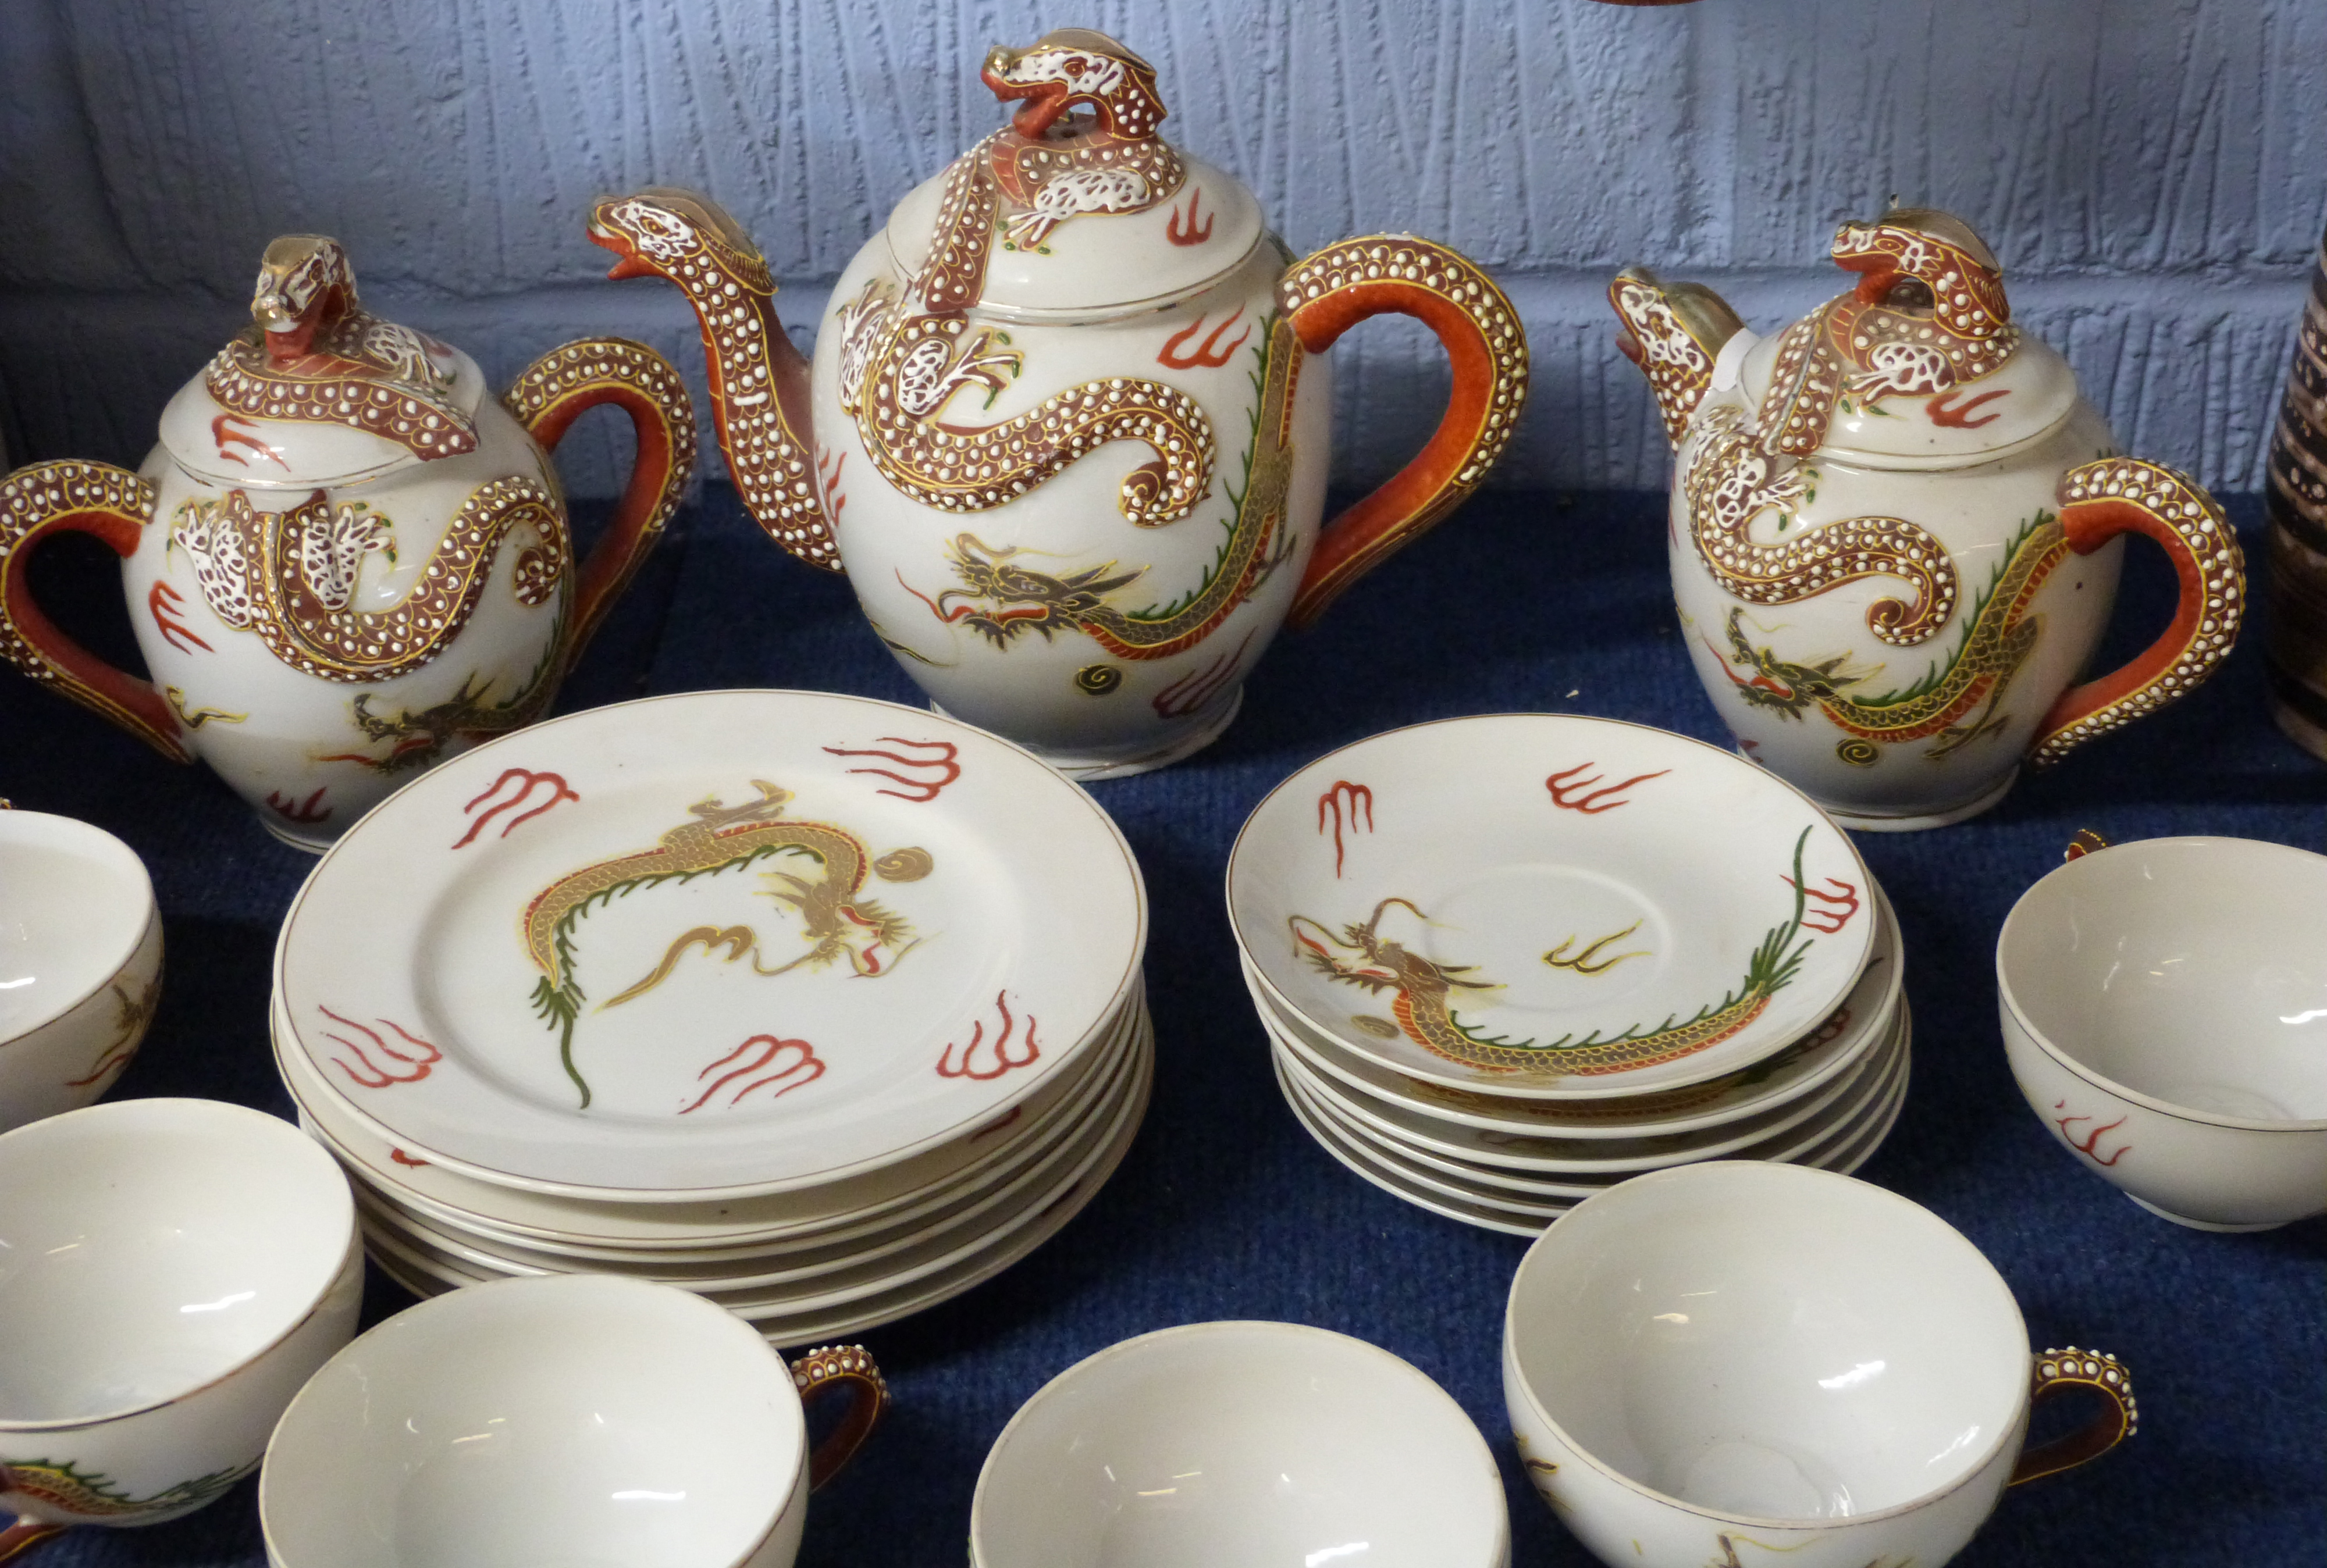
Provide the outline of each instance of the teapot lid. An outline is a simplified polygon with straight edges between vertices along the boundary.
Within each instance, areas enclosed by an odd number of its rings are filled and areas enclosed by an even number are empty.
[[[1032,319],[1163,304],[1198,291],[1240,265],[1264,238],[1259,203],[1238,180],[1208,163],[1181,154],[1156,134],[1168,111],[1156,92],[1154,68],[1121,43],[1092,30],[1063,28],[1021,51],[997,47],[986,57],[981,79],[1005,101],[1024,100],[1011,120],[900,202],[884,231],[898,272],[930,313],[960,311],[977,306]]]
[[[160,442],[179,465],[203,481],[245,489],[311,489],[371,478],[396,468],[473,451],[478,443],[473,417],[483,395],[483,376],[472,359],[424,333],[376,318],[360,307],[351,268],[340,244],[327,237],[299,235],[276,238],[265,252],[252,302],[253,325],[229,341],[200,374],[173,397],[161,419]]]
[[[1837,266],[1862,275],[1858,286],[1744,351],[1738,380],[1766,444],[1790,454],[1864,459],[1875,466],[1950,467],[2035,438],[2056,425],[2078,402],[2076,378],[2060,354],[2012,324],[2000,267],[1986,245],[1961,219],[1930,209],[1902,209],[1874,221],[1843,223],[1830,248]]]

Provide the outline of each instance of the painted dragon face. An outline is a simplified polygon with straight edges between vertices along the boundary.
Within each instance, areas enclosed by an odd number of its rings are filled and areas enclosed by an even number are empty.
[[[1983,239],[1959,219],[1934,209],[1895,209],[1875,221],[1846,221],[1836,231],[1829,253],[1839,266],[1863,275],[1855,293],[1863,303],[1901,309],[1934,311],[1958,331],[1978,336],[2000,330],[2010,319],[1998,262]]]
[[[1038,141],[1061,116],[1078,106],[1092,109],[1107,133],[1120,138],[1151,138],[1167,111],[1155,91],[1154,68],[1108,35],[1083,28],[1055,30],[1024,51],[998,46],[987,55],[980,78],[1004,101],[1026,100],[1011,122],[1019,135]]]
[[[316,331],[358,308],[355,281],[343,248],[332,238],[313,235],[293,235],[275,238],[264,254],[250,304],[254,320],[269,337],[270,347],[279,352],[304,353]]]
[[[747,275],[766,271],[764,260],[742,227],[716,203],[695,191],[654,186],[624,199],[601,201],[593,209],[587,238],[621,258],[607,275],[621,278],[664,272],[706,248],[717,251],[727,268]]]

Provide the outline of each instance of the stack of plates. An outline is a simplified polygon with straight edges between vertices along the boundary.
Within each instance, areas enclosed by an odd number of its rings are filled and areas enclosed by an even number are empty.
[[[729,1308],[784,1345],[861,1332],[958,1294],[1022,1257],[1072,1218],[1123,1158],[1146,1105],[1154,1052],[1139,968],[1145,936],[1145,891],[1127,845],[1088,795],[1020,749],[953,721],[887,704],[818,693],[696,693],[594,710],[513,733],[431,771],[367,815],[322,858],[286,918],[276,957],[272,1020],[277,1062],[309,1131],[335,1153],[353,1181],[373,1260],[416,1293],[546,1272],[616,1273],[686,1286]]]
[[[1282,784],[1253,812],[1230,858],[1227,891],[1248,985],[1272,1045],[1280,1087],[1304,1128],[1347,1168],[1418,1207],[1489,1228],[1534,1235],[1584,1197],[1639,1172],[1709,1158],[1768,1159],[1850,1171],[1873,1155],[1906,1097],[1911,1031],[1898,922],[1846,835],[1798,790],[1728,752],[1651,728],[1575,716],[1515,714],[1454,720],[1388,733],[1330,754]]]

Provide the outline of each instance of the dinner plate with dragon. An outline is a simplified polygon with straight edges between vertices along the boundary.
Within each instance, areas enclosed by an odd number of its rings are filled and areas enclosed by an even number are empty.
[[[1766,1059],[1819,1027],[1854,988],[1874,947],[1870,875],[1847,835],[1800,791],[1724,750],[1647,726],[1566,714],[1500,714],[1432,723],[1383,733],[1328,754],[1281,783],[1252,813],[1232,850],[1227,881],[1230,922],[1270,993],[1294,1016],[1360,1056],[1413,1078],[1521,1098],[1603,1099],[1706,1083]]]
[[[1801,1122],[1724,1150],[1677,1149],[1654,1164],[1644,1166],[1522,1170],[1491,1164],[1447,1153],[1367,1121],[1318,1078],[1304,1071],[1296,1058],[1284,1057],[1279,1067],[1341,1134],[1359,1143],[1388,1154],[1411,1169],[1454,1182],[1470,1191],[1525,1202],[1576,1200],[1646,1171],[1717,1158],[1757,1159],[1778,1162],[1799,1162],[1878,1114],[1903,1055],[1904,1046],[1895,1032],[1882,1050],[1838,1084],[1834,1100]]]
[[[1695,1133],[1621,1141],[1585,1140],[1481,1129],[1439,1121],[1353,1091],[1323,1071],[1291,1035],[1271,1031],[1273,1047],[1286,1057],[1288,1068],[1315,1096],[1329,1102],[1342,1119],[1353,1121],[1382,1140],[1472,1166],[1504,1169],[1521,1178],[1615,1178],[1677,1162],[1737,1155],[1800,1129],[1814,1133],[1853,1107],[1853,1092],[1870,1090],[1879,1079],[1895,1034],[1896,1010],[1883,1022],[1879,1048],[1865,1054],[1853,1069],[1809,1092],[1758,1115]]]
[[[1904,957],[1895,913],[1877,883],[1874,891],[1878,919],[1875,947],[1851,994],[1815,1031],[1757,1063],[1696,1085],[1639,1096],[1588,1100],[1522,1099],[1418,1080],[1355,1054],[1303,1022],[1272,998],[1248,957],[1241,966],[1265,1030],[1292,1047],[1305,1064],[1372,1102],[1448,1126],[1485,1134],[1621,1143],[1696,1133],[1763,1114],[1820,1089],[1863,1060],[1882,1041],[1903,998]]]
[[[1101,1039],[1135,989],[1145,931],[1145,893],[1128,845],[1090,797],[1017,746],[920,709],[826,693],[716,691],[654,698],[575,714],[504,736],[424,775],[366,815],[324,855],[291,908],[276,950],[276,985],[294,1044],[335,1105],[395,1144],[482,1181],[568,1197],[701,1201],[803,1190],[913,1159],[1018,1108]]]
[[[566,1198],[481,1181],[406,1153],[342,1113],[322,1091],[304,1055],[285,1049],[279,1006],[275,1012],[276,1065],[309,1132],[332,1151],[350,1174],[438,1224],[473,1233],[496,1246],[511,1245],[614,1264],[721,1258],[819,1248],[911,1223],[1023,1168],[1091,1115],[1146,1022],[1144,996],[1136,993],[1105,1043],[1035,1101],[1005,1113],[958,1144],[823,1189],[702,1203],[625,1203]]]
[[[518,1275],[586,1272],[618,1273],[700,1291],[799,1290],[808,1282],[868,1268],[921,1248],[940,1236],[966,1239],[1008,1221],[1035,1202],[1049,1202],[1054,1190],[1113,1125],[1144,1061],[1145,1042],[1112,1073],[1101,1115],[1042,1151],[1039,1157],[995,1185],[958,1198],[935,1212],[869,1236],[806,1249],[776,1249],[716,1257],[666,1256],[638,1263],[584,1258],[518,1246],[414,1210],[360,1180],[354,1184],[359,1202],[378,1224],[473,1266]]]

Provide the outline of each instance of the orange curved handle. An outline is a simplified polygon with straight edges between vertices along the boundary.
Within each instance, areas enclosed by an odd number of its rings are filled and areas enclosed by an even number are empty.
[[[2058,1439],[2021,1452],[2006,1484],[2015,1486],[2079,1466],[2100,1456],[2137,1432],[2137,1411],[2128,1372],[2113,1354],[2069,1349],[2047,1351],[2036,1360],[2031,1395],[2033,1404],[2071,1388],[2089,1389],[2102,1395],[2107,1405],[2085,1425]]]
[[[609,339],[579,340],[547,352],[522,373],[501,401],[545,449],[553,451],[578,416],[601,404],[614,404],[628,415],[637,433],[637,451],[632,474],[608,527],[582,565],[564,664],[569,668],[654,546],[678,506],[693,472],[696,436],[692,402],[677,371],[653,349],[630,340]]]
[[[64,1533],[70,1527],[62,1525],[20,1517],[0,1532],[0,1565],[13,1562],[42,1542]]]
[[[1529,359],[1519,315],[1500,289],[1478,266],[1447,247],[1409,237],[1371,236],[1328,247],[1292,267],[1279,285],[1279,302],[1305,350],[1322,353],[1356,322],[1387,313],[1414,316],[1435,331],[1452,360],[1453,381],[1449,406],[1426,446],[1391,480],[1341,514],[1322,532],[1294,599],[1289,620],[1305,627],[1360,576],[1444,518],[1478,485],[1507,445],[1526,397]]]
[[[157,500],[154,487],[136,474],[103,463],[70,460],[30,464],[0,481],[0,655],[32,677],[118,724],[175,762],[192,761],[168,705],[150,684],[126,673],[88,650],[56,626],[33,601],[29,585],[28,565],[38,545],[63,532],[81,532],[97,537],[125,559],[135,554]]]
[[[848,1386],[855,1394],[846,1419],[812,1452],[809,1462],[809,1489],[821,1489],[849,1463],[885,1413],[889,1398],[884,1379],[870,1355],[862,1347],[850,1345],[815,1348],[790,1365],[793,1378],[804,1404],[838,1387]]]
[[[2167,629],[2145,652],[2115,671],[2063,692],[2041,723],[2030,760],[2039,767],[2054,763],[2076,746],[2177,700],[2203,682],[2229,654],[2239,630],[2245,602],[2243,555],[2233,530],[2212,499],[2196,481],[2173,469],[2136,459],[2108,458],[2080,465],[2062,476],[2060,518],[2070,546],[2079,555],[2089,554],[2122,533],[2141,533],[2157,541],[2172,557],[2180,581],[2176,615]]]

